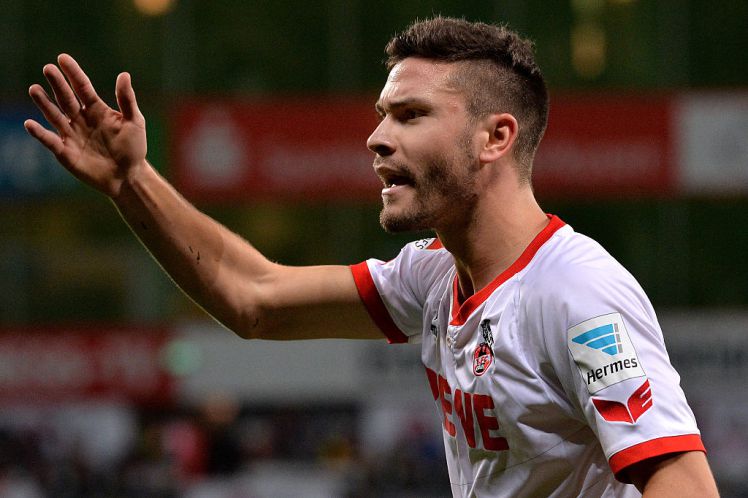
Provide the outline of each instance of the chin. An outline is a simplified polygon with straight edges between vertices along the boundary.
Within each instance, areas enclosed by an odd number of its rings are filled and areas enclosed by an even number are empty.
[[[423,213],[393,213],[385,207],[380,214],[380,224],[384,230],[390,233],[400,233],[404,232],[425,230],[429,229],[429,225]]]

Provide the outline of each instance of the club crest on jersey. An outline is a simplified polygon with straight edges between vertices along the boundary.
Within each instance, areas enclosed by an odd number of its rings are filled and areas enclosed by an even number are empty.
[[[591,395],[607,387],[632,378],[646,376],[641,363],[631,341],[620,313],[612,313],[596,317],[581,323],[567,330],[568,348]]]
[[[490,326],[490,319],[484,319],[480,325],[482,341],[476,348],[473,355],[473,371],[475,376],[482,376],[488,369],[493,362],[494,354],[492,349],[493,343],[493,337]]]

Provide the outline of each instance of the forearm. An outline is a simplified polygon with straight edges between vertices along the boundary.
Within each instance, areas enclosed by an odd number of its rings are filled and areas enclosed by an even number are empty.
[[[124,219],[157,261],[183,291],[208,312],[232,330],[242,333],[256,321],[251,315],[258,312],[259,306],[252,306],[251,299],[252,278],[261,279],[271,263],[249,244],[214,220],[202,213],[186,200],[147,163],[131,169],[118,195],[113,201]],[[240,279],[233,273],[239,268],[247,275],[247,279]]]

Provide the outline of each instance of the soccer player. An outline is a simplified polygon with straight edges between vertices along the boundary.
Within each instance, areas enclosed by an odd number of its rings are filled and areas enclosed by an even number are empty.
[[[214,317],[243,338],[290,339],[333,337],[372,339],[385,336],[392,342],[420,342],[426,373],[442,426],[449,473],[454,496],[650,496],[705,497],[718,495],[696,424],[669,360],[653,308],[634,278],[596,243],[540,208],[531,189],[531,163],[546,126],[549,98],[530,43],[504,27],[439,17],[415,23],[387,44],[389,75],[375,108],[382,119],[367,141],[374,156],[374,170],[383,182],[381,224],[388,231],[433,229],[438,238],[411,243],[387,264],[373,259],[353,266],[288,267],[269,261],[247,242],[203,214],[179,195],[146,161],[146,127],[128,73],[119,74],[116,84],[117,111],[104,104],[77,63],[67,54],[42,69],[55,96],[53,101],[38,84],[29,93],[56,133],[29,119],[24,125],[72,174],[110,197],[130,227],[179,286]]]

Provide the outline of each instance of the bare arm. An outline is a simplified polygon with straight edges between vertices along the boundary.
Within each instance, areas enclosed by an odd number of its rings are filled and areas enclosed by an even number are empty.
[[[382,334],[374,326],[361,303],[350,270],[344,266],[287,267],[271,262],[243,239],[197,210],[185,200],[147,164],[134,170],[118,196],[113,199],[121,214],[148,249],[183,290],[217,319],[241,336],[249,338],[294,339],[332,337],[363,338],[383,338]]]
[[[71,57],[62,54],[58,59],[59,66],[47,65],[43,70],[54,94],[53,101],[40,85],[33,85],[28,92],[57,133],[47,130],[32,119],[24,123],[27,131],[49,149],[73,175],[110,197],[127,223],[174,281],[194,300],[218,320],[241,336],[250,338],[295,339],[325,337],[382,338],[361,303],[349,269],[344,266],[288,267],[272,263],[240,237],[197,210],[157,173],[146,160],[146,143],[145,120],[138,107],[129,74],[123,73],[117,78],[116,94],[119,111],[110,108],[99,98],[85,73]]]
[[[698,451],[667,455],[646,460],[634,465],[628,470],[628,474],[632,481],[645,497],[671,498],[715,498],[719,496],[715,481],[709,468],[705,454]]]

